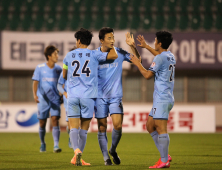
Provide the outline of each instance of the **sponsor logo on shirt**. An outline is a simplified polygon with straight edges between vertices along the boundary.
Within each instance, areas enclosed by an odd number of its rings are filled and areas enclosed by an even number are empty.
[[[99,65],[99,69],[107,68],[111,68],[119,66],[118,65],[118,63],[112,63],[110,64],[105,64]]]
[[[44,78],[41,80],[45,81],[52,82],[57,82],[59,80],[56,78]]]

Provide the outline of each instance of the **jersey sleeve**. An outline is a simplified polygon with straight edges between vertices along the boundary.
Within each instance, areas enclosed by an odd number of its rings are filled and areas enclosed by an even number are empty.
[[[131,63],[130,59],[129,55],[130,57],[130,53],[129,53],[121,48],[116,48],[116,51],[123,56],[124,59],[122,60],[127,61]]]
[[[40,68],[41,67],[37,66],[32,77],[32,80],[39,81],[40,81]]]
[[[67,59],[68,53],[65,58],[63,60],[63,68],[67,70],[68,70],[68,63]]]
[[[100,62],[102,62],[106,61],[108,53],[109,52],[102,52],[98,50],[93,50],[92,53],[93,55],[96,59],[97,60]]]
[[[147,69],[155,73],[159,70],[163,62],[160,55],[156,55],[158,56],[154,56],[156,57],[154,58],[152,63],[149,69]]]

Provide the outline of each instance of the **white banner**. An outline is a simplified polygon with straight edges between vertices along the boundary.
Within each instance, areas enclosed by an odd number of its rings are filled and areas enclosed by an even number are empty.
[[[55,45],[59,50],[59,59],[58,63],[61,67],[63,59],[69,50],[73,48],[75,44],[76,40],[74,37],[74,32],[18,32],[2,31],[2,48],[1,46],[2,53],[2,69],[20,70],[34,70],[38,64],[46,62],[46,59],[44,55],[44,49],[49,45]],[[126,30],[122,31],[118,31],[114,32],[115,40],[115,46],[120,47],[126,50],[130,50],[128,46],[125,42],[125,33],[128,31]],[[93,38],[89,49],[95,49],[99,47],[100,43],[98,35],[98,32],[93,32]],[[126,62],[123,63],[123,69],[130,69],[130,64]]]
[[[185,133],[193,132],[196,133],[210,133],[215,132],[216,128],[215,119],[215,106],[207,106],[199,105],[201,106],[195,105],[175,105],[171,111],[169,115],[168,124],[167,129],[168,127],[168,132]],[[147,132],[146,127],[146,122],[148,118],[152,105],[124,105],[124,113],[123,128],[123,132]],[[96,132],[97,130],[97,120],[94,118],[91,123],[90,130],[92,132]],[[108,126],[107,131],[110,132],[112,131],[113,127],[111,118],[109,116],[108,121]]]
[[[39,130],[39,121],[37,118],[37,105],[35,104],[31,105],[31,104],[26,105],[24,104],[13,104],[9,105],[5,104],[4,105],[0,105],[0,132],[38,132]],[[46,133],[50,131],[50,121],[47,121],[46,129]]]

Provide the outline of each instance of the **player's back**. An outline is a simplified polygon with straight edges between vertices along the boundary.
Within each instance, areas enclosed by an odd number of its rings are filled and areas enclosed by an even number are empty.
[[[155,101],[160,102],[174,102],[174,98],[173,94],[174,84],[175,68],[176,62],[174,55],[169,51],[165,51],[167,52],[162,52],[162,53],[156,56],[161,63],[158,70],[155,74],[154,92],[153,96]],[[158,64],[158,63],[159,62],[155,63]]]
[[[68,98],[74,98],[72,97],[83,98],[97,98],[98,92],[98,68],[99,60],[104,61],[106,58],[107,53],[104,53],[93,50],[93,51],[86,48],[83,49],[79,48],[68,53],[65,59],[64,58],[64,62],[68,67],[68,74],[67,78],[68,82],[67,84]]]

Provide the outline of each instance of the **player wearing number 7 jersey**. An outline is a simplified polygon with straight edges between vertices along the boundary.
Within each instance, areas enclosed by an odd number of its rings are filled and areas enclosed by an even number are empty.
[[[174,98],[173,94],[174,82],[175,69],[176,61],[174,55],[170,51],[166,51],[172,42],[173,38],[172,39],[172,34],[166,31],[160,31],[156,33],[155,44],[155,49],[152,48],[145,43],[143,36],[138,36],[137,40],[141,43],[139,46],[143,48],[147,48],[151,53],[155,55],[155,57],[149,69],[147,70],[143,67],[140,61],[137,57],[131,55],[131,61],[136,65],[143,76],[147,79],[149,79],[155,76],[154,88],[153,99],[153,106],[148,118],[146,126],[148,131],[152,137],[158,150],[159,150],[161,158],[158,161],[154,166],[150,166],[149,168],[166,168],[170,167],[170,162],[172,159],[168,154],[169,141],[169,136],[167,133],[167,124],[169,112],[172,108],[174,104]]]
[[[68,106],[68,116],[70,128],[70,136],[72,147],[74,151],[74,156],[70,163],[78,166],[83,165],[90,165],[89,163],[85,163],[81,158],[86,142],[88,128],[91,120],[93,116],[95,101],[98,96],[98,68],[99,62],[103,62],[107,60],[115,60],[118,56],[115,49],[113,48],[108,52],[103,52],[96,50],[91,50],[87,49],[91,42],[92,36],[93,36],[91,32],[83,28],[82,28],[75,33],[76,43],[77,49],[69,52],[66,56],[63,61],[63,75],[64,79],[67,79]],[[80,129],[78,128],[80,124]]]

